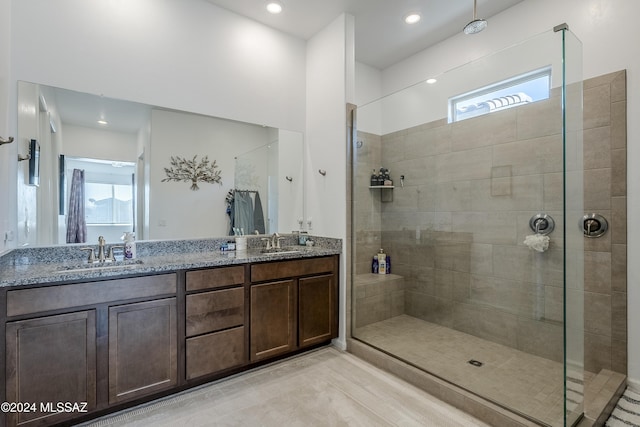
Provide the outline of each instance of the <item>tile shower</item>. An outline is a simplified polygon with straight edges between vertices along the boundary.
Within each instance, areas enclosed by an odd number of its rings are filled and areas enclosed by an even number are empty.
[[[598,212],[609,221],[609,231],[601,238],[580,241],[581,262],[565,266],[565,246],[573,243],[563,238],[565,203],[563,193],[563,152],[561,89],[552,89],[549,99],[454,123],[440,119],[381,134],[358,130],[353,150],[352,263],[351,323],[353,337],[529,418],[553,425],[562,425],[564,407],[563,392],[565,274],[572,276],[571,267],[584,268],[584,289],[580,288],[578,318],[584,326],[579,343],[584,371],[569,394],[582,395],[584,383],[604,369],[626,374],[626,72],[621,71],[581,82],[583,99],[582,128],[583,153],[575,166],[584,184],[583,213]],[[536,254],[523,244],[532,215],[543,212],[557,220],[548,251]],[[391,171],[395,189],[370,189],[367,184],[372,170],[382,166]],[[371,275],[371,258],[381,248],[392,257],[392,272],[388,275]],[[568,235],[579,229],[579,217],[567,216]],[[477,359],[483,367],[465,363]]]

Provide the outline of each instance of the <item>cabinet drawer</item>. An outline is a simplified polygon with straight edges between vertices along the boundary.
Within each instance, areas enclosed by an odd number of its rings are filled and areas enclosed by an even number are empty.
[[[313,258],[297,260],[272,262],[251,265],[251,281],[256,282],[281,279],[285,278],[315,274],[332,272],[334,269],[334,257],[322,257],[320,258]]]
[[[244,323],[244,287],[224,290],[214,291],[191,295],[186,296],[186,335],[191,336],[241,325]]]
[[[245,335],[244,326],[187,339],[186,342],[186,371],[187,379],[192,379],[226,369],[244,364],[246,359],[245,342]]]
[[[243,284],[245,281],[244,266],[233,266],[231,267],[226,267],[192,271],[186,272],[186,290],[189,291],[211,289],[226,286]]]
[[[122,279],[116,279],[96,282],[82,283],[17,290],[7,292],[7,316],[13,316],[97,304],[129,299],[152,297],[176,293],[176,275],[172,274],[156,275]]]

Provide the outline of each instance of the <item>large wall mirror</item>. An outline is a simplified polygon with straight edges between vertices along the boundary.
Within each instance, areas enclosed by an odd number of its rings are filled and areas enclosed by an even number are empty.
[[[135,231],[138,240],[206,238],[228,236],[235,232],[249,234],[257,233],[290,232],[298,228],[298,219],[303,217],[303,134],[296,132],[114,99],[26,82],[18,82],[18,139],[21,158],[28,157],[31,140],[36,140],[40,148],[40,181],[38,187],[29,183],[29,161],[19,161],[18,194],[18,238],[20,246],[96,242],[100,234],[109,242],[117,242],[125,231]]]

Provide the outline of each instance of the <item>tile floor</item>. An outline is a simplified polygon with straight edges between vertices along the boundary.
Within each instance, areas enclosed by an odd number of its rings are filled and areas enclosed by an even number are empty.
[[[326,347],[211,384],[85,424],[94,427],[121,425],[132,426],[278,426],[405,426],[470,427],[487,425],[391,375],[386,373],[351,355],[331,347]]]
[[[563,425],[563,365],[559,363],[491,342],[448,328],[405,315],[396,317],[359,328],[354,332],[354,337],[395,356],[415,366],[521,414],[529,416],[550,425]],[[572,381],[572,399],[580,405],[582,399],[582,377]],[[468,363],[472,359],[484,363],[480,368]]]

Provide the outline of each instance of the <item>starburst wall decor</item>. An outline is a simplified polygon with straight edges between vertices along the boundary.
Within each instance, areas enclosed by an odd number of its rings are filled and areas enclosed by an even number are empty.
[[[199,190],[198,182],[203,182],[212,184],[217,183],[222,185],[221,178],[221,171],[219,170],[215,159],[212,163],[206,154],[200,161],[197,161],[197,154],[191,160],[177,156],[171,156],[171,167],[163,169],[167,176],[162,182],[174,181],[178,182],[183,181],[192,183],[190,188],[193,192]]]

